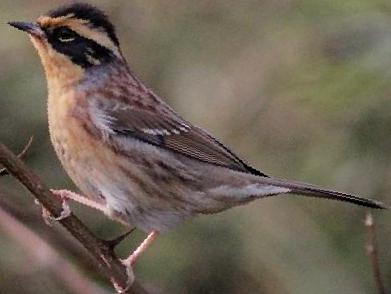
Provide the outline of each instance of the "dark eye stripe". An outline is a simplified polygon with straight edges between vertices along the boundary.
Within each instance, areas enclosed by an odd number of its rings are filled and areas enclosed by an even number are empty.
[[[66,27],[58,27],[54,28],[43,29],[45,30],[48,42],[52,45],[53,49],[64,55],[68,56],[74,63],[81,66],[85,68],[102,64],[109,62],[116,58],[115,54],[109,49],[99,44],[93,40],[85,37],[70,29]],[[61,30],[65,30],[74,37],[74,40],[67,42],[59,40],[59,34]]]

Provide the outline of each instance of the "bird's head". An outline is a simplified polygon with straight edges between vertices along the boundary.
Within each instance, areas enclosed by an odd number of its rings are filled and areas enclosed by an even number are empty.
[[[45,70],[48,82],[60,81],[64,83],[75,81],[82,79],[86,71],[115,62],[124,62],[119,46],[119,42],[113,25],[108,19],[105,13],[91,5],[83,3],[74,3],[74,4],[63,6],[48,13],[40,17],[34,22],[9,22],[10,25],[28,33],[39,54]]]

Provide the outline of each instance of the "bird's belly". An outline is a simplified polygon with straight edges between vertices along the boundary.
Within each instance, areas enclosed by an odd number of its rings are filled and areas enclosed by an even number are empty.
[[[52,142],[60,161],[71,178],[83,193],[89,198],[104,204],[107,206],[109,216],[114,215],[146,232],[153,230],[164,231],[177,225],[199,211],[195,199],[201,199],[203,193],[197,190],[193,174],[186,173],[182,166],[175,167],[176,163],[166,164],[160,155],[152,153],[145,154],[136,146],[125,155],[115,151],[103,142],[92,136],[76,121],[68,121],[68,123],[60,129],[55,128],[50,130]]]

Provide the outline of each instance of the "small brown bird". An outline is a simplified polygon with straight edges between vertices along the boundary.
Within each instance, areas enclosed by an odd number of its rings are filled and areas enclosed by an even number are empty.
[[[196,215],[216,213],[257,199],[280,194],[293,194],[344,201],[373,208],[386,208],[381,202],[321,188],[308,184],[270,177],[250,166],[214,137],[202,129],[193,125],[181,117],[157,95],[137,78],[130,69],[121,51],[114,27],[102,11],[90,5],[77,3],[61,7],[41,17],[35,22],[9,22],[13,26],[28,33],[42,60],[48,84],[48,109],[50,136],[56,152],[66,171],[86,197],[65,191],[57,193],[102,210],[109,216],[135,226],[150,235],[126,261],[128,265],[133,264],[136,259],[155,238],[159,232],[165,231]]]

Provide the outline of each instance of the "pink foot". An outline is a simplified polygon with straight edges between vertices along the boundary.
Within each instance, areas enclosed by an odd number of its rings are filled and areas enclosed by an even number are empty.
[[[56,217],[53,217],[48,210],[41,205],[38,200],[34,200],[36,204],[41,206],[42,214],[44,221],[48,226],[51,226],[51,222],[49,221],[60,221],[70,216],[72,212],[67,202],[67,199],[61,197],[62,203],[62,210],[60,216]]]

